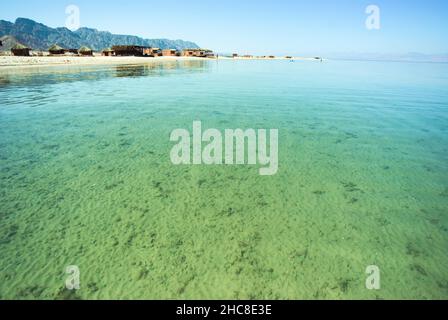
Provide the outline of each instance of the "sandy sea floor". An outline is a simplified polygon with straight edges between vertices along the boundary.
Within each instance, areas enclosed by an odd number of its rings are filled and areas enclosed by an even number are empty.
[[[443,65],[360,62],[291,63],[284,61],[172,61],[136,66],[62,67],[26,72],[0,72],[0,298],[41,299],[412,299],[448,299],[448,122],[447,67]],[[205,128],[279,128],[279,173],[271,177],[258,176],[258,166],[173,166],[170,161],[170,132],[177,128],[191,128],[193,120],[201,120]],[[74,292],[64,290],[67,265],[78,265],[81,272],[81,290]],[[381,269],[381,291],[366,290],[366,267],[374,264]]]

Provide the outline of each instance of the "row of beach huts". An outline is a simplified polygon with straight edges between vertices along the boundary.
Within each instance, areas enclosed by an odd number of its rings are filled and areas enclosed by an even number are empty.
[[[215,56],[212,50],[195,48],[179,50],[175,49],[164,49],[141,46],[133,45],[117,45],[100,51],[101,56],[126,56],[149,57],[174,56],[200,57],[203,58],[214,58]],[[78,49],[67,49],[55,44],[48,49],[48,54],[53,56],[66,55],[91,56],[99,54],[95,52],[90,47],[84,46]],[[31,56],[33,50],[30,48],[21,44],[17,44],[10,49],[13,56]],[[44,55],[40,50],[38,55]]]

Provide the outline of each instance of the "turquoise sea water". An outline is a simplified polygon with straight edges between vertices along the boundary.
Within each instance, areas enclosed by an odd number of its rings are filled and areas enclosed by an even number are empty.
[[[24,70],[0,69],[0,298],[37,299],[234,299],[384,299],[448,299],[448,64],[378,62],[185,61],[129,66],[82,67],[55,67]],[[274,176],[260,176],[255,166],[173,166],[168,155],[173,145],[169,140],[170,132],[177,128],[191,129],[194,120],[201,120],[204,128],[233,129],[279,129],[279,172]],[[75,292],[64,290],[67,265],[79,265],[81,289]],[[366,290],[366,267],[377,265],[381,271],[381,290]]]

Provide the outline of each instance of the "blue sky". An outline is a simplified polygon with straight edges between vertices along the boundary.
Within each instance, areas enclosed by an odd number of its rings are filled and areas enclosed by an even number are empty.
[[[192,40],[203,47],[211,48],[219,52],[234,52],[260,54],[304,54],[323,55],[338,52],[399,54],[399,53],[418,52],[430,54],[448,53],[448,0],[316,0],[312,1],[294,0],[227,0],[223,1],[197,0],[147,0],[141,1],[89,0],[16,0],[1,2],[0,19],[13,21],[18,17],[26,17],[43,23],[53,27],[64,26],[66,18],[65,7],[70,4],[76,4],[81,10],[81,26],[91,27],[116,33],[137,35],[147,38],[162,38]],[[381,10],[381,30],[367,30],[364,23],[367,18],[366,7],[372,4],[377,5]]]

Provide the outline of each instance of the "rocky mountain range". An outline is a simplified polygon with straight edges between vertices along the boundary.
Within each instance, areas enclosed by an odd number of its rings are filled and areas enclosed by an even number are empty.
[[[136,45],[153,47],[157,47],[163,49],[173,49],[198,48],[198,45],[192,42],[180,40],[156,39],[145,39],[140,37],[129,35],[117,35],[109,32],[88,28],[81,28],[75,31],[71,31],[66,28],[52,28],[29,19],[19,18],[14,23],[0,19],[0,38],[6,39],[8,44],[16,41],[35,50],[46,50],[55,43],[64,48],[79,48],[82,46],[87,46],[97,51],[116,45]],[[0,46],[0,50],[9,50],[8,46]]]

